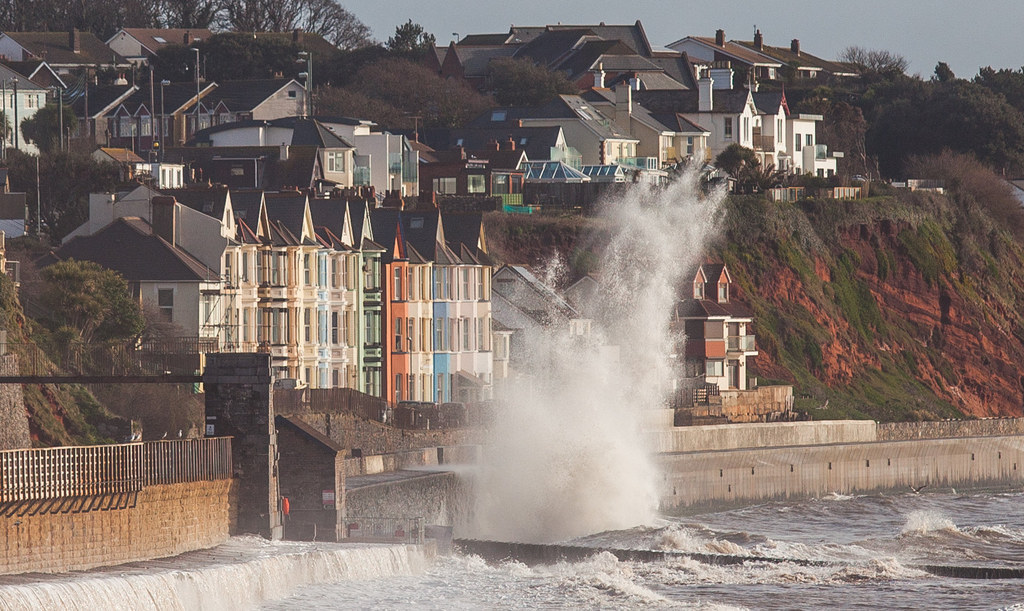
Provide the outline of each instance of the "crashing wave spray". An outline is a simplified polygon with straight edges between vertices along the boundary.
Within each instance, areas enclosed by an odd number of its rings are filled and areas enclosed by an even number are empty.
[[[517,346],[527,354],[516,363],[518,377],[504,388],[484,456],[477,495],[475,537],[530,542],[552,542],[597,532],[651,523],[658,503],[658,475],[640,431],[640,410],[662,407],[671,375],[670,353],[675,352],[668,322],[684,275],[701,260],[706,240],[711,234],[722,194],[700,195],[697,177],[690,173],[659,192],[637,187],[604,205],[602,215],[612,231],[611,240],[600,264],[601,290],[594,296],[597,328],[589,341],[569,336],[569,329],[552,327],[527,334]]]

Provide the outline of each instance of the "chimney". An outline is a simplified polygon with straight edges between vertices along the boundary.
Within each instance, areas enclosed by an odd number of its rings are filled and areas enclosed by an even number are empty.
[[[68,45],[71,50],[75,53],[81,53],[81,39],[79,30],[76,28],[72,28],[69,32]]]
[[[490,150],[498,151],[502,149],[498,140],[488,141],[488,146],[492,149]]]
[[[755,31],[754,38],[754,45],[755,49],[759,50],[763,50],[763,38],[762,34],[759,29]]]
[[[152,206],[152,226],[154,233],[165,240],[173,246],[177,244],[177,230],[175,218],[175,207],[176,201],[173,196],[154,195],[151,200]]]
[[[516,151],[516,142],[511,136],[502,142],[502,150],[512,151]]]
[[[714,81],[707,72],[703,77],[698,80],[698,108],[699,112],[710,112],[713,107],[713,95]]]
[[[605,73],[603,69],[603,62],[599,62],[597,69],[593,71],[594,77],[594,88],[605,88]]]
[[[183,43],[181,43],[185,46],[190,46],[191,42],[191,38],[190,31],[186,30],[183,35],[183,39],[182,37]]]
[[[718,29],[716,32],[715,41],[716,45],[721,47],[725,47],[725,31],[722,29]]]
[[[614,121],[617,126],[629,134],[630,120],[632,112],[632,87],[627,83],[621,83],[614,88],[615,94]]]
[[[302,28],[294,28],[292,34],[292,39],[293,43],[299,45],[303,44],[304,34]]]
[[[791,51],[795,54],[799,56],[800,54],[800,43],[799,39],[792,39],[791,44]]]
[[[713,79],[715,89],[733,89],[733,73],[730,61],[719,61],[713,63],[708,75]]]

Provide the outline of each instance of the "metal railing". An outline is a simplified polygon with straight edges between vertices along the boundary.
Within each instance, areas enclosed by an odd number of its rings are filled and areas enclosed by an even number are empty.
[[[232,474],[231,438],[227,437],[146,442],[144,446],[144,486],[229,479]]]
[[[348,541],[371,542],[400,542],[422,544],[424,540],[424,525],[422,517],[408,518],[348,517],[343,520],[343,537]]]
[[[82,446],[0,451],[0,503],[6,503],[121,494],[137,492],[146,486],[226,479],[232,477],[231,438],[225,437],[94,446]]]

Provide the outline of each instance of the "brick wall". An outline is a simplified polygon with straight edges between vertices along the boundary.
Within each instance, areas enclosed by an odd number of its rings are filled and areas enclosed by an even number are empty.
[[[344,453],[341,448],[306,427],[303,423],[279,416],[277,420],[280,453],[279,466],[281,495],[289,499],[290,515],[285,517],[284,538],[294,540],[336,540],[340,533],[344,504]],[[325,506],[323,495],[326,490],[334,494],[334,503]]]
[[[182,484],[148,486],[137,494],[134,505],[123,509],[115,509],[0,517],[0,573],[45,572],[62,572],[170,556],[218,545],[228,538],[233,508],[230,501],[234,479]]]

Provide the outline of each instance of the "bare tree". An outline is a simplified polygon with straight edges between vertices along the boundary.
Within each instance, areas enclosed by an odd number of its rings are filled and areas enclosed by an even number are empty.
[[[222,9],[222,4],[220,0],[163,0],[161,8],[161,19],[164,26],[170,28],[208,28],[218,20]]]
[[[901,55],[885,50],[870,50],[857,46],[849,46],[839,54],[839,60],[853,64],[859,68],[862,73],[870,72],[887,76],[893,76],[905,73],[909,65],[908,61]]]
[[[303,9],[299,26],[309,32],[320,35],[342,50],[354,50],[368,45],[373,42],[370,33],[370,29],[353,14],[342,6],[335,0],[302,0]]]

